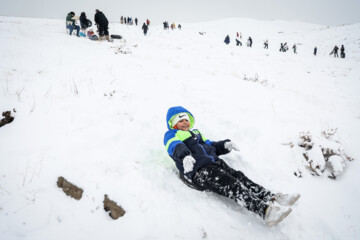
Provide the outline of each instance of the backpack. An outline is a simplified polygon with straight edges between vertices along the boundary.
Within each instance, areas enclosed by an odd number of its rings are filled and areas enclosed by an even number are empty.
[[[94,33],[92,29],[91,28],[88,32],[87,30],[87,36],[90,38],[93,34],[94,36]]]

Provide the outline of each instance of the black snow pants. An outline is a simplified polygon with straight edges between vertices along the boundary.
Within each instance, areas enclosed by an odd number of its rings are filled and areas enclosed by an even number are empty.
[[[237,171],[230,167],[222,160],[220,160],[213,164],[205,166],[196,172],[193,178],[193,182],[204,190],[212,191],[218,194],[234,200],[240,205],[264,218],[266,208],[268,207],[268,203],[274,195],[270,191],[248,179],[241,171]]]
[[[99,26],[99,36],[105,36],[103,35],[108,36],[109,36],[108,27],[108,23],[100,23]]]

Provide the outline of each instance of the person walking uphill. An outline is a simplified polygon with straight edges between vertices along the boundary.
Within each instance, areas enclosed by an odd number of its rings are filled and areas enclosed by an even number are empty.
[[[94,16],[94,20],[97,25],[99,33],[100,38],[99,39],[99,40],[103,40],[105,35],[106,40],[110,41],[109,37],[108,26],[108,21],[106,17],[102,12],[97,9],[96,8],[96,13]]]
[[[169,108],[166,118],[166,122],[168,130],[165,134],[164,139],[164,144],[167,152],[174,161],[176,166],[179,171],[180,178],[187,186],[203,191],[210,191],[228,198],[232,199],[242,206],[262,217],[267,225],[272,226],[283,220],[291,211],[290,205],[294,204],[299,198],[301,194],[283,194],[279,193],[275,194],[260,185],[255,183],[248,178],[240,171],[235,170],[227,165],[219,156],[228,153],[233,150],[239,151],[238,147],[229,139],[221,141],[212,141],[208,139],[197,129],[192,129],[195,123],[195,119],[191,112],[180,106]]]
[[[145,36],[147,35],[148,27],[148,25],[144,23],[143,22],[142,30],[143,28],[143,32]]]
[[[337,45],[335,45],[331,53],[330,54],[330,55],[334,54],[334,57],[338,57],[338,49],[339,49]]]

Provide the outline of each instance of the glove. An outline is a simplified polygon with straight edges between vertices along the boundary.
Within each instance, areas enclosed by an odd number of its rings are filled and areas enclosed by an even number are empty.
[[[190,155],[186,156],[183,160],[183,162],[184,172],[185,174],[192,171],[194,166],[194,163],[197,161]]]
[[[229,150],[230,151],[232,150],[239,151],[239,149],[237,145],[231,141],[227,141],[229,142],[225,142],[224,145],[225,149]]]

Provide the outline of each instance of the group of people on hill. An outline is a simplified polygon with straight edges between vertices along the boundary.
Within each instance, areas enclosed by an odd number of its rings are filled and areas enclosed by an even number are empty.
[[[164,21],[163,24],[164,30],[165,30],[169,29],[169,25],[168,21]],[[172,30],[176,29],[176,26],[174,22],[170,25],[170,27]],[[181,30],[181,24],[178,24],[178,29]]]
[[[87,18],[85,12],[82,12],[80,17],[75,16],[75,13],[72,11],[67,14],[66,20],[66,27],[69,31],[69,34],[72,35],[74,29],[77,31],[76,36],[80,37],[81,35],[85,37],[86,33],[84,33],[86,29],[92,26],[92,22]],[[110,41],[109,33],[108,28],[109,30],[109,23],[104,13],[96,9],[96,12],[94,16],[94,20],[98,30],[96,31],[100,34],[98,38],[91,29],[87,33],[87,36],[92,40],[102,40],[106,39],[106,40]],[[123,24],[133,25],[133,19],[130,17],[125,17],[121,16],[120,23]],[[150,22],[148,18],[144,24],[143,22],[142,29],[145,36],[149,28]],[[80,23],[82,32],[80,32],[80,26],[76,24],[76,20],[80,20]],[[138,20],[137,18],[134,19],[136,26],[138,25]],[[181,28],[181,25],[178,26]]]
[[[236,42],[236,46],[242,46],[242,42],[241,41],[242,37],[241,33],[239,33],[241,34],[237,33],[237,36],[235,40]],[[247,45],[248,47],[252,47],[252,45],[253,41],[251,37],[249,35],[249,38],[247,40]],[[224,42],[226,43],[224,44],[228,44],[226,45],[230,44],[230,38],[228,34],[225,38]]]
[[[334,54],[334,57],[339,57],[338,55],[338,51],[339,49],[337,45],[335,45],[331,53],[330,54],[330,55]],[[340,49],[340,56],[341,58],[345,58],[345,49],[343,44]]]
[[[282,52],[287,52],[289,49],[287,42],[283,43],[280,43],[280,47],[279,51]],[[238,31],[235,40],[236,42],[236,46],[242,46],[241,38],[242,40],[241,32],[239,35]],[[330,55],[334,54],[334,57],[339,57],[338,52],[339,49],[337,45],[335,45],[335,46],[330,54]],[[343,44],[340,49],[340,56],[341,58],[345,58],[345,49]],[[252,47],[252,43],[253,43],[252,39],[249,35],[249,37],[247,41],[247,45],[248,47]],[[231,36],[227,35],[224,41],[226,45],[230,44],[230,37]],[[268,49],[269,47],[269,41],[266,39],[264,42],[264,49]],[[295,42],[292,47],[294,54],[297,54],[297,46]],[[316,55],[317,55],[317,47],[315,47],[314,50],[313,54]]]
[[[132,25],[133,25],[133,18],[129,17],[125,17],[121,16],[120,21],[121,24]],[[145,20],[147,21],[143,23],[142,28],[144,35],[146,36],[149,29],[150,24],[150,20],[148,19]],[[134,20],[135,22],[136,27],[138,24],[138,20],[136,16]]]
[[[285,52],[289,50],[289,48],[287,44],[287,42],[283,43],[282,44],[281,42],[279,51],[281,52]],[[294,54],[297,54],[297,47],[296,43],[294,43],[292,48],[294,52]]]
[[[288,51],[289,47],[288,48],[287,42],[283,43],[280,43],[280,47],[279,51],[281,52],[285,52]]]
[[[135,24],[137,27],[138,23],[138,19],[135,17],[134,21],[132,17],[125,17],[121,16],[120,21],[121,24],[132,25],[133,25],[135,21]]]
[[[338,55],[338,51],[339,49],[337,45],[335,45],[333,49],[330,53],[329,55],[335,54],[334,55],[335,58],[339,57]],[[340,51],[340,56],[341,58],[345,58],[345,50],[344,45],[342,45]],[[313,53],[316,57],[317,53],[317,48],[315,45]]]
[[[85,12],[81,13],[80,17],[75,16],[75,14],[72,10],[72,12],[69,12],[66,18],[66,27],[69,31],[70,35],[72,35],[74,29],[76,29],[76,36],[80,37],[80,27],[79,25],[76,25],[76,20],[80,20],[81,30],[85,31],[88,28],[92,26],[92,24],[91,20],[87,19]],[[95,11],[94,20],[97,27],[98,28],[99,38],[101,40],[105,39],[109,41],[109,33],[108,29],[109,29],[108,25],[109,23],[106,17],[102,12],[97,9]],[[97,40],[97,36],[91,31],[93,33],[90,37],[88,32],[88,35],[90,39]],[[85,37],[86,35],[82,32],[81,34],[84,34]]]
[[[80,31],[80,29],[84,31],[88,28],[92,26],[91,20],[89,20],[84,12],[81,13],[80,17],[76,17],[74,12],[72,11],[67,14],[66,20],[66,27],[69,31],[70,35],[72,35],[73,31],[76,30],[76,36],[80,37],[80,34],[84,34],[85,37],[86,35]],[[97,27],[100,38],[99,38],[101,40],[105,39],[109,41],[109,29],[108,25],[109,23],[105,15],[97,9],[95,11],[94,20]],[[133,21],[131,17],[125,17],[121,16],[120,21],[121,24],[125,24],[132,25]],[[149,29],[150,22],[148,18],[143,24],[142,29],[145,36]],[[242,36],[241,32],[236,32],[236,46],[242,46],[242,41],[241,43]],[[280,52],[288,52],[289,48],[286,41],[285,43],[280,43]],[[335,45],[330,55],[334,55],[335,58],[339,57],[338,53],[339,47]],[[91,29],[87,34],[90,39],[94,40],[98,39],[94,33]],[[340,57],[345,59],[345,49],[343,44],[340,49]],[[252,48],[253,41],[250,35],[247,41],[247,46]],[[224,41],[227,45],[230,44],[230,37],[231,36],[227,35]],[[264,41],[264,49],[268,49],[269,45],[268,39]],[[165,30],[169,28],[169,24],[166,20],[163,23]],[[297,46],[295,42],[292,48],[295,54],[297,54]],[[170,26],[172,30],[176,28],[174,21]],[[317,47],[315,47],[313,53],[316,57],[317,53]],[[75,24],[78,18],[80,22],[80,26]],[[139,19],[135,18],[135,24],[138,25],[138,20]],[[181,26],[179,23],[177,28],[181,30]]]

